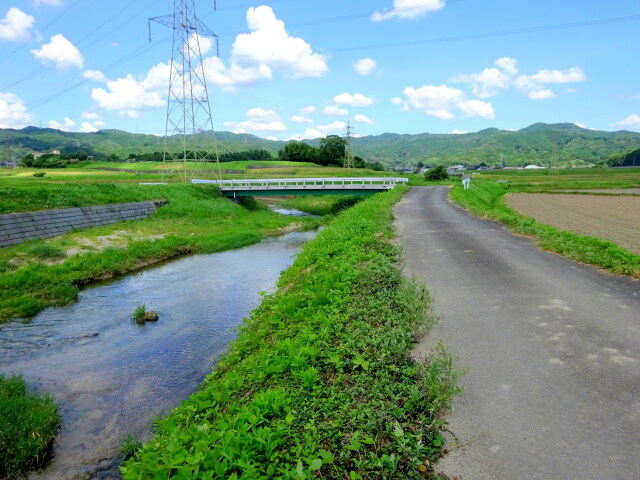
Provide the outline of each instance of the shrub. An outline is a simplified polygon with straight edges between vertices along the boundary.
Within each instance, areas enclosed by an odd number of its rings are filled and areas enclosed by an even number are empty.
[[[60,424],[60,420],[57,408],[50,394],[29,392],[23,378],[19,376],[6,377],[0,373],[0,478],[21,478],[29,470],[42,465],[47,458],[52,443]]]
[[[445,180],[449,178],[449,175],[445,166],[437,166],[425,172],[425,179],[429,181],[434,181]]]
[[[44,172],[35,172],[34,174],[33,172],[33,177],[37,177],[40,178],[45,176],[47,174]]]

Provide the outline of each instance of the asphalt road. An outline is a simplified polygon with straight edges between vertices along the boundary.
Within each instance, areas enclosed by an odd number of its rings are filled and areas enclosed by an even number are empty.
[[[454,401],[454,410],[447,416],[454,446],[437,467],[450,475],[461,475],[464,480],[563,479],[640,479],[640,281],[608,274],[537,249],[533,240],[516,236],[499,224],[475,218],[447,201],[447,187],[414,187],[395,208],[398,244],[403,247],[407,273],[420,276],[435,295],[436,310],[441,318],[438,324],[416,348],[416,355],[428,355],[436,341],[442,338],[460,364],[470,369],[460,382],[466,391]]]

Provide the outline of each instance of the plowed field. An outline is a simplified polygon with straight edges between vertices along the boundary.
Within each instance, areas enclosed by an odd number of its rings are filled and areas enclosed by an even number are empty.
[[[517,193],[507,195],[507,202],[511,208],[539,222],[562,229],[585,235],[598,237],[611,241],[636,254],[640,254],[640,197],[628,196],[579,195],[563,194],[539,194]]]

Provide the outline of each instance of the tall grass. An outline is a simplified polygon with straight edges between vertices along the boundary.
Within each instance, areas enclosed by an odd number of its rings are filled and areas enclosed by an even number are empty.
[[[417,327],[433,323],[430,296],[422,284],[401,277],[399,250],[390,242],[393,236],[391,207],[404,193],[397,190],[367,199],[339,216],[304,249],[279,281],[279,291],[266,297],[261,306],[252,313],[226,355],[193,396],[156,424],[156,436],[121,468],[125,479],[164,478],[222,479],[389,478],[433,478],[429,462],[442,453],[441,413],[458,389],[455,384],[456,373],[444,348],[430,363],[416,363],[408,356]]]
[[[539,246],[544,249],[564,256],[573,260],[597,266],[617,274],[623,274],[640,278],[640,256],[634,254],[611,242],[597,238],[577,234],[539,223],[516,212],[507,206],[504,195],[512,189],[508,184],[500,184],[488,181],[476,180],[472,188],[466,191],[458,186],[454,187],[449,194],[451,199],[475,215],[496,220],[511,228],[514,232],[536,238]]]
[[[22,478],[27,471],[42,465],[48,454],[53,440],[60,425],[60,421],[57,409],[50,395],[46,394],[28,391],[26,383],[21,376],[6,377],[0,373],[0,478]]]

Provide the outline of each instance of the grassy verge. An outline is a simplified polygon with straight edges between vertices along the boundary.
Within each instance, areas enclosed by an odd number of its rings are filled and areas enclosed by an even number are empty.
[[[295,196],[279,203],[284,208],[299,210],[305,212],[315,215],[334,215],[347,208],[351,207],[360,201],[366,198],[362,196],[344,196],[340,195],[314,196]]]
[[[433,323],[428,293],[421,284],[403,279],[398,267],[399,251],[390,241],[393,235],[391,207],[404,194],[401,189],[372,197],[339,215],[314,241],[310,242],[280,279],[278,291],[264,300],[241,329],[239,336],[213,373],[209,375],[197,393],[156,424],[156,436],[121,467],[125,479],[179,478],[206,479],[293,479],[434,478],[430,462],[442,453],[441,413],[458,390],[450,358],[442,348],[432,361],[419,365],[408,356],[416,329]]]
[[[23,378],[19,376],[6,377],[0,373],[0,478],[23,478],[26,472],[41,465],[48,455],[49,449],[58,429],[60,423],[57,408],[49,395],[29,392]]]
[[[450,198],[455,202],[468,210],[475,215],[496,220],[511,228],[514,232],[536,238],[539,246],[544,249],[559,254],[576,261],[597,266],[613,273],[629,275],[640,279],[640,256],[634,254],[613,243],[597,238],[577,234],[539,223],[516,212],[507,206],[505,199],[505,194],[513,191],[511,185],[479,180],[475,180],[472,188],[465,191],[459,186],[454,187],[450,193]]]
[[[169,202],[148,219],[120,223],[81,231],[42,241],[30,242],[0,250],[0,323],[19,317],[33,316],[45,307],[66,305],[75,299],[80,287],[94,281],[124,274],[147,265],[188,253],[210,253],[246,246],[257,242],[269,235],[275,235],[293,229],[315,228],[322,219],[285,217],[264,209],[252,211],[215,195],[215,189],[209,186],[177,185],[134,187],[134,192],[141,187],[144,195],[153,198],[166,198]],[[116,199],[120,191],[131,193],[129,187],[112,185],[110,194],[103,196],[101,200],[109,200],[112,194]],[[88,198],[96,189],[94,185],[89,185],[84,193]],[[50,198],[50,192],[36,192],[36,198]],[[59,205],[69,205],[59,199]],[[36,200],[28,200],[32,206]],[[131,194],[133,199],[141,198]],[[52,186],[42,186],[43,190]]]

